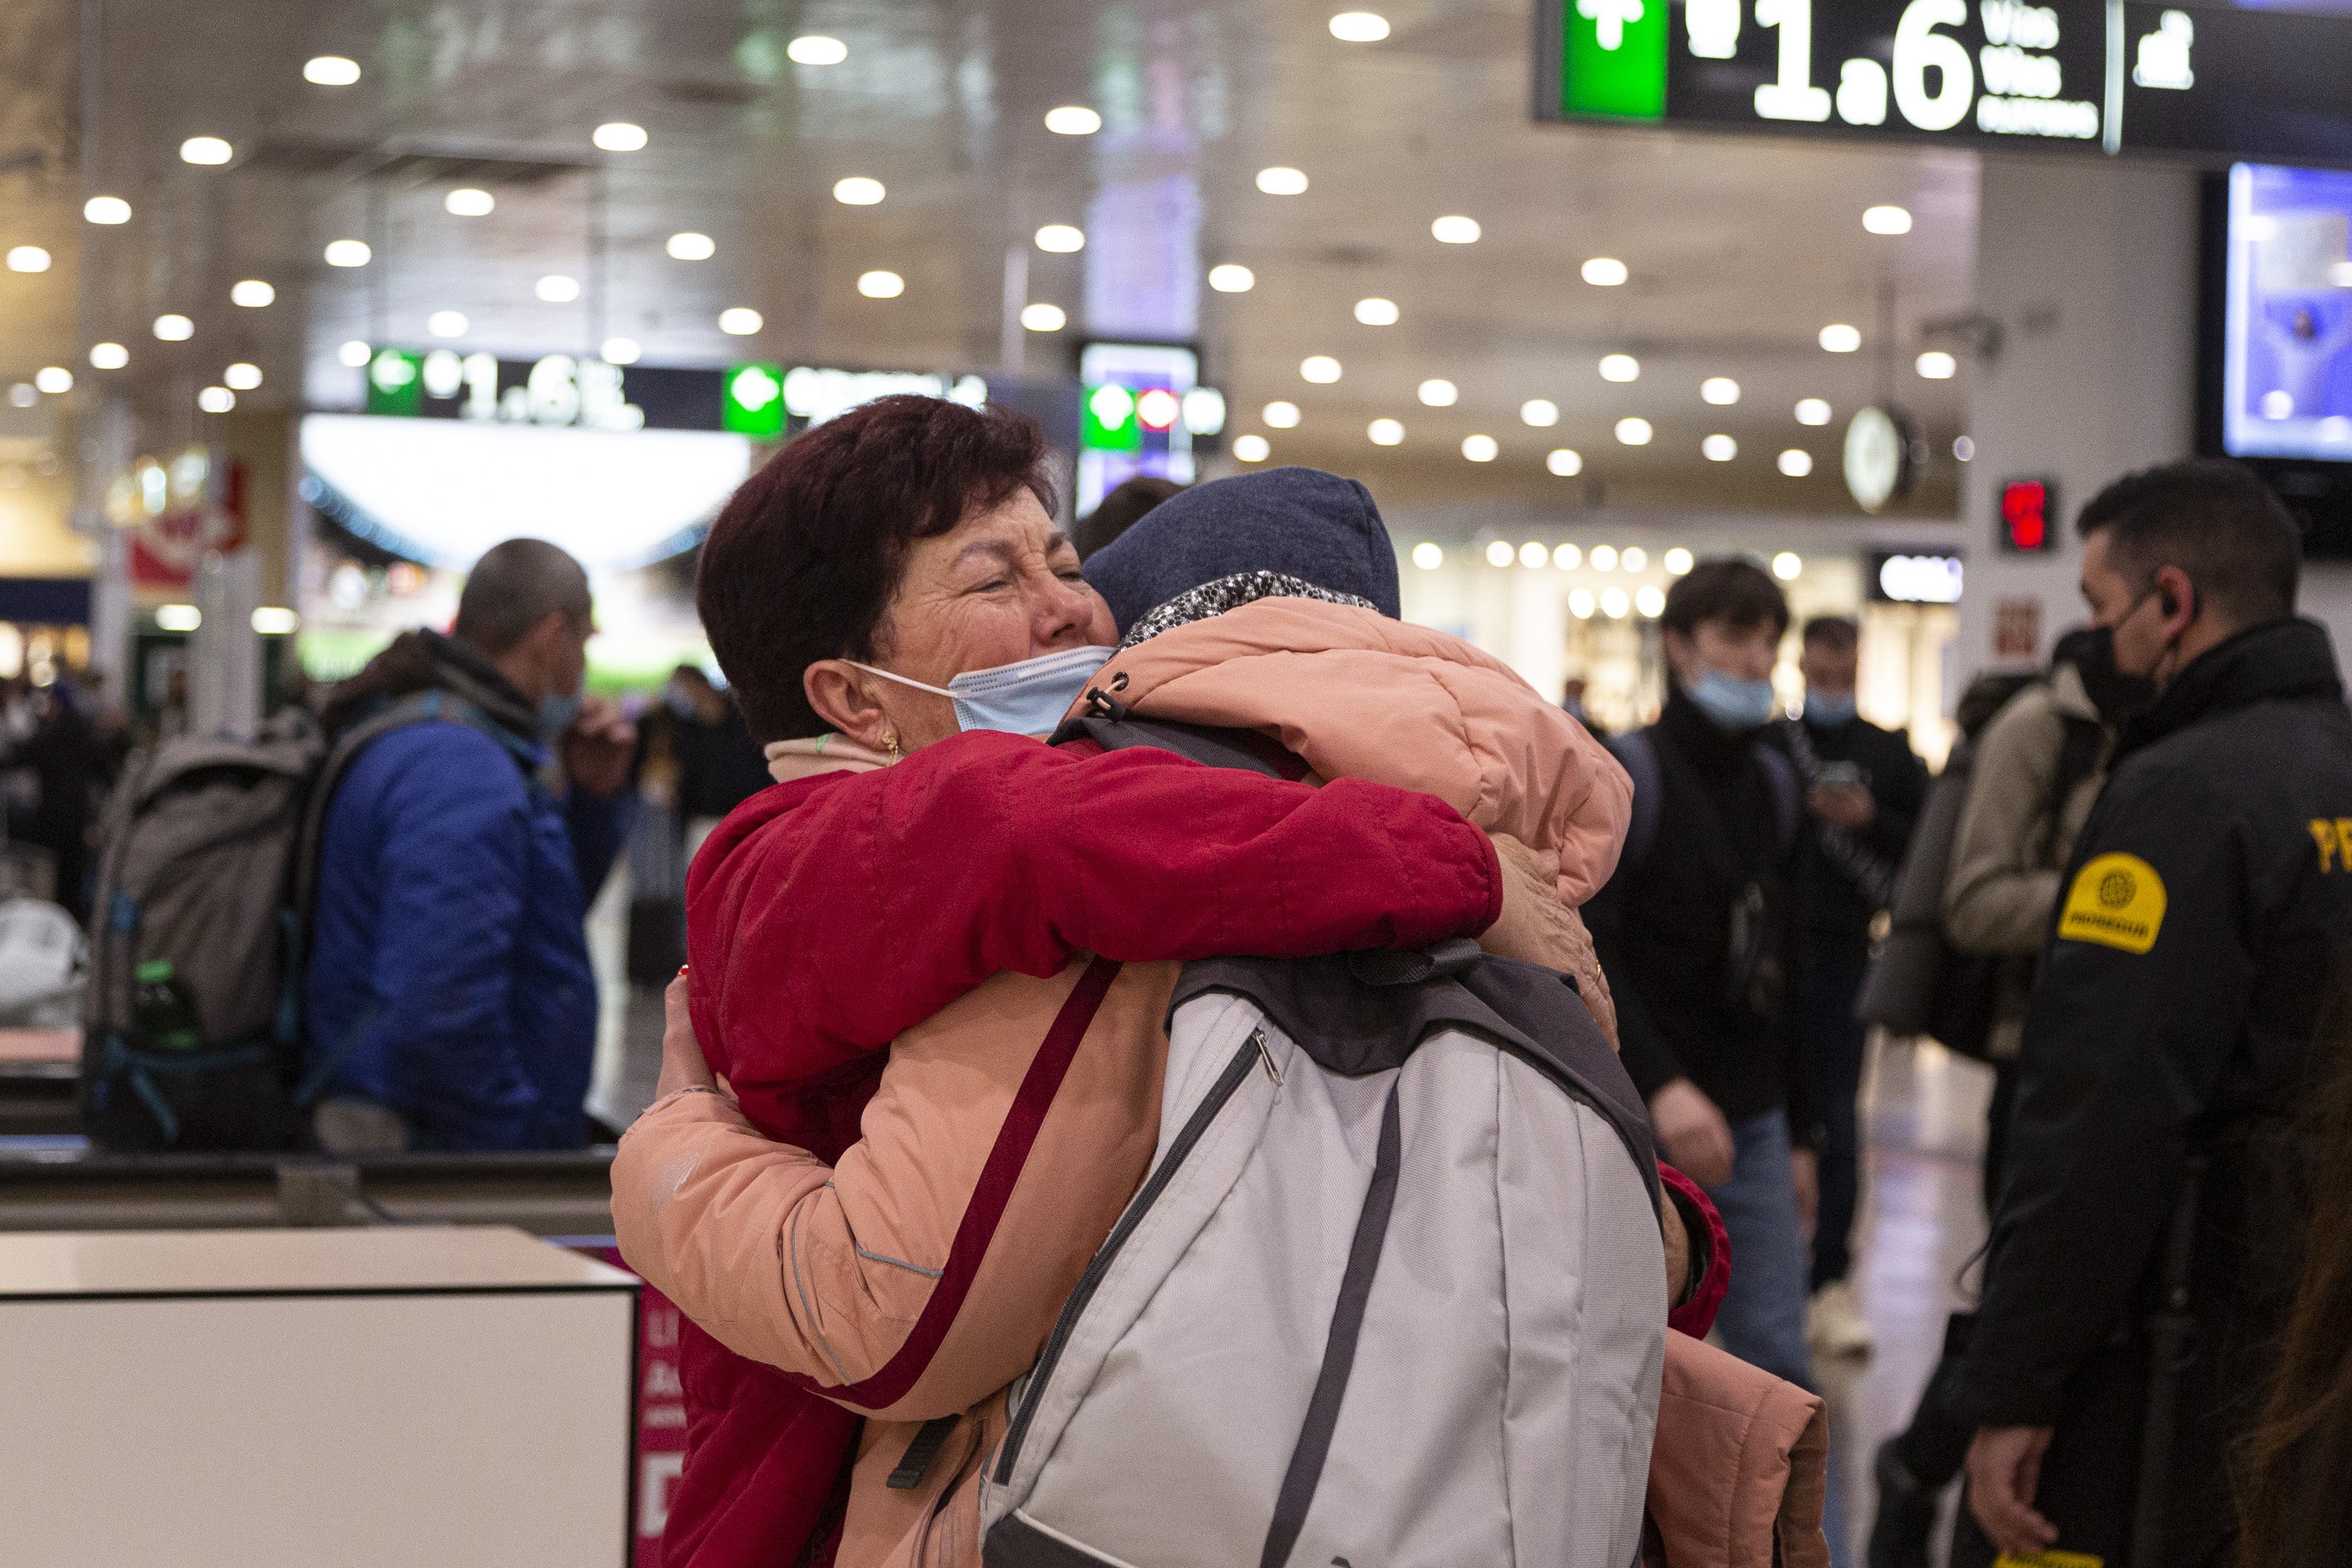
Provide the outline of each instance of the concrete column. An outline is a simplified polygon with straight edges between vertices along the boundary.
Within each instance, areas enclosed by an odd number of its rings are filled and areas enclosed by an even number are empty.
[[[1999,326],[2000,345],[1977,369],[1968,427],[1977,450],[1962,482],[1967,578],[1958,651],[1959,681],[1947,690],[1948,704],[1976,670],[2028,664],[2045,656],[2059,632],[2086,618],[2076,588],[2080,550],[2071,530],[2077,509],[2109,480],[2137,468],[2189,456],[2194,439],[2198,176],[2174,168],[2083,160],[1988,156],[1982,163],[1976,280],[1980,311]],[[2049,478],[2057,486],[2059,548],[2038,556],[2005,555],[1997,547],[1999,484],[2010,478]],[[1994,632],[2004,607],[2039,619],[2032,657],[1997,652]]]

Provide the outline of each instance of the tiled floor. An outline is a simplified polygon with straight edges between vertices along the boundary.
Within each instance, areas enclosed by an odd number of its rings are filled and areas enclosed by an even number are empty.
[[[1858,1224],[1855,1289],[1861,1309],[1877,1334],[1876,1349],[1866,1360],[1822,1361],[1817,1368],[1831,1405],[1833,1457],[1846,1480],[1853,1562],[1860,1564],[1874,1504],[1869,1461],[1880,1441],[1904,1426],[1940,1350],[1947,1315],[1968,1303],[1955,1280],[1980,1246],[1986,1230],[1978,1190],[1985,1109],[1992,1083],[1990,1069],[1931,1046],[1874,1046],[1864,1093],[1863,1114],[1866,1139],[1864,1205]]]
[[[1876,1046],[1865,1077],[1863,1110],[1867,1143],[1864,1206],[1857,1226],[1855,1294],[1878,1339],[1869,1358],[1822,1362],[1817,1369],[1831,1405],[1833,1460],[1843,1468],[1853,1563],[1859,1564],[1874,1508],[1869,1460],[1880,1440],[1903,1427],[1939,1352],[1947,1314],[1966,1303],[1954,1280],[1982,1242],[1984,1223],[1978,1194],[1984,1111],[1990,1089],[1990,1070],[1934,1047]],[[615,1025],[622,1043],[604,1057],[591,1104],[614,1126],[624,1126],[650,1100],[658,1060],[662,1012],[657,992],[632,992]]]

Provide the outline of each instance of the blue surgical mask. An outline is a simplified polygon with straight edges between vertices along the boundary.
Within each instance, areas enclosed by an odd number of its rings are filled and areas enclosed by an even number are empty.
[[[1097,670],[1116,651],[1110,647],[1088,646],[1061,650],[1002,666],[958,674],[944,689],[853,660],[855,667],[895,682],[947,698],[953,703],[960,731],[983,730],[1041,737],[1052,734]]]
[[[1706,716],[1727,730],[1748,731],[1759,728],[1772,719],[1778,703],[1769,679],[1743,680],[1709,668],[1697,684],[1688,689],[1689,698]]]
[[[1807,721],[1823,728],[1840,727],[1853,721],[1857,715],[1856,699],[1853,692],[1833,696],[1809,690],[1805,701],[1804,715]]]
[[[539,738],[543,744],[552,745],[560,742],[580,712],[583,702],[583,693],[576,691],[568,695],[550,693],[540,700],[537,710]]]

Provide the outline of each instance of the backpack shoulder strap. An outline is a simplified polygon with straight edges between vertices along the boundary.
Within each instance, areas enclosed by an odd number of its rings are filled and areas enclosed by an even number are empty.
[[[2063,847],[2059,841],[2068,801],[2080,783],[2098,771],[2107,745],[2107,731],[2095,720],[2062,712],[2063,735],[2046,802],[2048,828],[2043,847],[2045,863],[2061,858]]]
[[[1771,797],[1779,847],[1784,857],[1793,849],[1801,818],[1802,794],[1795,765],[1784,752],[1767,742],[1759,741],[1754,750]]]
[[[1644,727],[1612,738],[1605,743],[1633,781],[1633,792],[1628,832],[1620,858],[1622,865],[1637,865],[1644,859],[1656,840],[1663,811],[1663,770],[1649,728]]]

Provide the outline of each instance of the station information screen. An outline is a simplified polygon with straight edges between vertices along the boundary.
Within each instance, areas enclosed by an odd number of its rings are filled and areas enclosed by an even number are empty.
[[[2241,164],[2229,174],[2221,363],[2223,449],[2231,456],[2352,460],[2352,173]]]
[[[2041,145],[2095,153],[2352,165],[2352,19],[2276,11],[2168,5],[2139,0],[1541,0],[1537,52],[1536,107],[1540,119],[1699,126],[1783,135],[1827,135],[1998,146]]]

